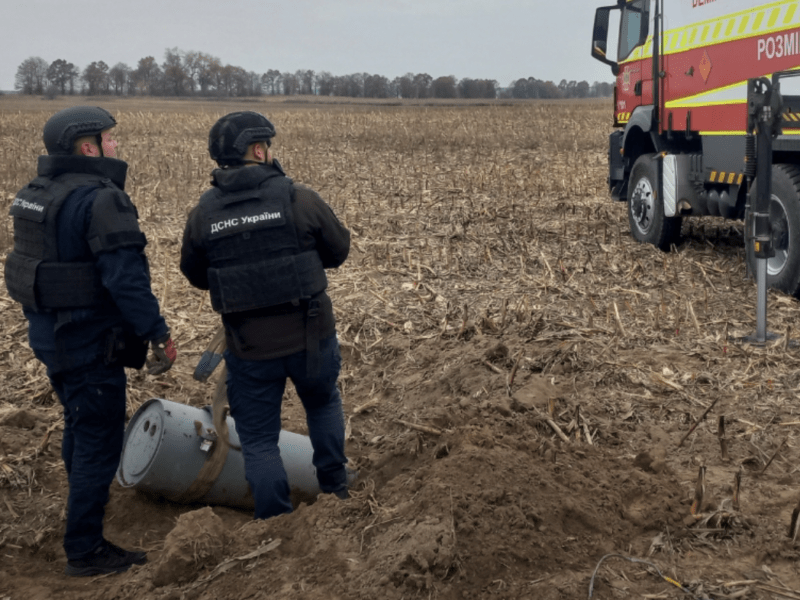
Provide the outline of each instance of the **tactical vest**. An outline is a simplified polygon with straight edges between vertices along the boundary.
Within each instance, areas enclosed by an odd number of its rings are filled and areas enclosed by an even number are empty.
[[[203,215],[201,239],[209,261],[208,278],[211,302],[214,310],[221,313],[231,313],[308,300],[327,288],[327,279],[319,254],[314,250],[301,252],[297,235],[293,213],[293,188],[290,178],[276,175],[268,178],[256,189],[225,193],[217,188],[208,191],[200,199]]]
[[[11,206],[9,213],[14,222],[14,248],[7,257],[5,265],[5,281],[10,297],[23,305],[38,311],[49,309],[85,308],[99,305],[107,296],[94,262],[59,262],[57,243],[57,216],[64,202],[71,193],[80,187],[93,186],[102,187],[114,185],[109,179],[98,175],[82,174],[72,174],[64,181],[38,176],[18,193]]]

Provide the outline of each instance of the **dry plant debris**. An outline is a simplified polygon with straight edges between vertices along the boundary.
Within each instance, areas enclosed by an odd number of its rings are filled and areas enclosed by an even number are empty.
[[[584,598],[596,564],[606,554],[646,557],[697,597],[800,598],[795,528],[788,528],[797,500],[799,349],[788,343],[799,306],[795,298],[769,293],[768,326],[784,338],[762,349],[736,342],[755,328],[755,286],[745,273],[741,222],[685,220],[681,245],[668,254],[631,240],[624,203],[612,203],[605,187],[610,108],[607,102],[433,104],[429,105],[190,101],[97,99],[117,115],[121,157],[130,162],[128,189],[139,210],[156,293],[174,333],[180,362],[162,378],[129,372],[129,411],[155,396],[200,406],[210,403],[214,384],[194,381],[191,373],[220,323],[203,294],[187,285],[177,267],[185,216],[207,185],[213,165],[205,152],[207,131],[219,115],[245,107],[265,112],[279,129],[273,149],[291,177],[318,190],[354,234],[350,260],[329,276],[343,356],[341,386],[348,418],[348,454],[361,475],[349,501],[321,497],[282,517],[256,523],[239,510],[212,508],[230,539],[206,562],[187,561],[179,577],[154,580],[176,520],[200,507],[170,504],[113,485],[106,532],[116,544],[147,549],[152,562],[118,577],[78,582],[64,580],[61,541],[66,484],[60,457],[60,407],[27,344],[25,321],[19,308],[0,290],[3,324],[0,335],[0,598],[230,599],[251,598]],[[39,132],[48,115],[70,102],[0,98],[0,208],[6,211],[17,190],[31,178],[42,147]],[[604,565],[594,582],[594,598],[685,596],[642,569]],[[305,433],[304,413],[292,389],[284,404],[284,429]],[[0,259],[12,246],[11,225],[0,226]],[[698,471],[705,466],[701,504],[692,512]],[[270,539],[281,544],[249,560]],[[32,419],[9,417],[24,410]],[[182,532],[191,548],[192,530]]]

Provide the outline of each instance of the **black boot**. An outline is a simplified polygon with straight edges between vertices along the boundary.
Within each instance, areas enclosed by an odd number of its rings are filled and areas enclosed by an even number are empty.
[[[146,553],[141,551],[127,551],[103,539],[101,544],[90,554],[85,558],[77,560],[69,560],[65,569],[65,573],[70,576],[90,576],[113,573],[120,573],[128,570],[132,564],[141,565],[147,562]]]

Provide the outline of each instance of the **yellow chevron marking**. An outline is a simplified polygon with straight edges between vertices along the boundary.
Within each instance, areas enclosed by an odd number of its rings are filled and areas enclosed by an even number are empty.
[[[716,182],[717,171],[712,171],[710,175],[710,180],[712,183]]]
[[[737,184],[738,184],[740,187],[742,183],[744,178],[744,174],[742,173],[741,175],[740,173]]]
[[[760,30],[764,15],[764,12],[759,12],[756,17],[753,28],[754,32]]]
[[[749,15],[744,15],[744,16],[741,21],[737,33],[740,35],[744,33],[744,32],[747,27],[749,20]]]
[[[736,177],[736,173],[731,172],[728,178],[728,182],[727,182],[729,185],[733,183]]]
[[[777,33],[797,28],[800,24],[800,15],[798,9],[799,0],[777,0],[759,8],[740,11],[733,14],[668,31],[663,32],[663,46],[667,55],[695,48],[702,48],[724,42]],[[652,57],[652,36],[627,59],[620,62],[621,64]]]

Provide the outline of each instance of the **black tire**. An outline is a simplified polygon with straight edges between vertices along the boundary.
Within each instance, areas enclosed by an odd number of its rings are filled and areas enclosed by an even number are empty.
[[[628,189],[628,215],[632,236],[639,242],[652,244],[664,251],[668,251],[672,244],[676,244],[679,240],[682,222],[682,218],[678,216],[669,218],[664,216],[663,202],[658,198],[658,188],[657,165],[654,154],[644,154],[638,158],[634,164],[629,180]]]
[[[767,260],[767,286],[800,298],[800,166],[785,164],[777,164],[772,167],[770,218],[775,256]],[[752,273],[756,273],[756,260],[751,242],[747,242],[747,262]],[[750,189],[755,192],[757,183],[755,180]]]

